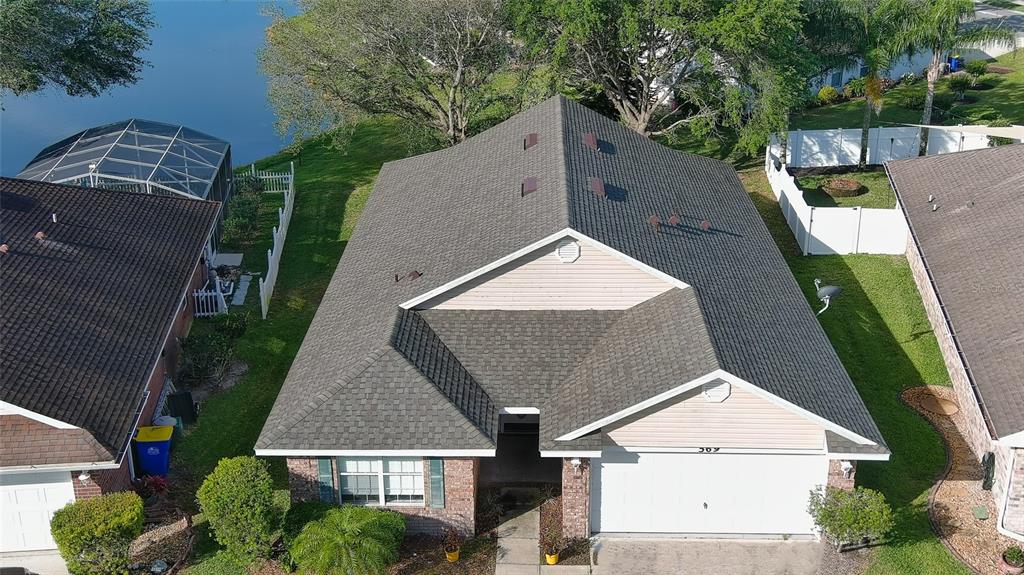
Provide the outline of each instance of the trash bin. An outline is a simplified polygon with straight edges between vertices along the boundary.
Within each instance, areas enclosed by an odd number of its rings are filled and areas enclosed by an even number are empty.
[[[949,57],[948,61],[950,69],[950,72],[957,72],[960,68],[961,59],[959,55],[954,55]]]
[[[163,476],[167,474],[169,466],[169,453],[174,426],[150,426],[148,427],[140,427],[137,431],[135,438],[137,463],[142,475]]]

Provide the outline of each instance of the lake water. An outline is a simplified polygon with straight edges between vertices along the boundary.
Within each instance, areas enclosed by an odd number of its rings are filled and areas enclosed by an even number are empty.
[[[151,10],[158,25],[149,32],[153,44],[143,57],[152,65],[144,70],[141,81],[132,86],[115,88],[97,97],[71,98],[61,91],[51,89],[24,97],[5,96],[0,116],[0,174],[13,177],[43,148],[83,129],[132,117],[182,124],[230,142],[232,146],[233,164],[239,165],[274,153],[286,143],[274,130],[274,114],[266,100],[266,82],[259,70],[256,51],[262,44],[269,19],[260,13],[261,3],[246,1],[190,1],[169,0],[153,2]]]

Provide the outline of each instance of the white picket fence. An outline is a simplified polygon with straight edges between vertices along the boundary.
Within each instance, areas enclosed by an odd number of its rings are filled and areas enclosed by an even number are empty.
[[[290,221],[294,207],[295,196],[294,177],[294,163],[290,167],[290,172],[277,173],[254,170],[253,175],[260,178],[267,184],[272,183],[281,190],[267,188],[266,191],[281,191],[284,195],[284,207],[278,208],[279,224],[272,229],[273,245],[267,252],[268,264],[267,274],[259,279],[259,289],[262,317],[266,319],[279,271],[280,262]]]
[[[252,177],[260,179],[263,183],[265,192],[270,193],[283,193],[292,190],[292,186],[294,175],[294,163],[289,164],[291,168],[289,172],[276,172],[256,169],[255,164],[250,164],[250,172]]]
[[[815,167],[855,165],[859,162],[862,129],[830,129],[826,130],[794,130],[789,133],[786,154],[786,164],[790,167]],[[869,129],[868,164],[879,164],[892,160],[916,157],[919,149],[920,129],[916,127],[882,127]],[[988,136],[948,130],[931,129],[929,133],[927,150],[930,155],[984,148],[988,146]],[[773,136],[768,150],[777,157],[782,158],[781,147],[777,137]]]
[[[855,207],[816,207],[808,205],[795,181],[769,146],[765,158],[765,172],[788,225],[793,232],[804,255],[869,253],[874,254],[902,254],[905,250],[908,238],[908,227],[900,208],[882,209]]]
[[[202,289],[194,290],[193,294],[194,300],[194,317],[209,317],[223,314],[228,312],[228,305],[224,293],[224,287],[219,279],[215,279],[213,287],[208,284]]]

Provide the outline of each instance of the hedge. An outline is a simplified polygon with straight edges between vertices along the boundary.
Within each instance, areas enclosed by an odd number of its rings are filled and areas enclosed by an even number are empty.
[[[120,575],[128,572],[130,543],[142,533],[144,516],[143,503],[140,497],[133,492],[107,494],[93,498],[76,501],[57,511],[51,521],[51,533],[70,572],[74,575]]]
[[[278,525],[277,512],[273,504],[273,485],[266,463],[253,457],[244,456],[222,459],[214,470],[204,481],[197,493],[197,497],[201,510],[212,528],[215,538],[228,552],[239,560],[248,562],[260,557],[269,557],[275,529]]]

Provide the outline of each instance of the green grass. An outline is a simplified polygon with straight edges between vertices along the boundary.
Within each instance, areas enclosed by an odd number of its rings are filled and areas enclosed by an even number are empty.
[[[864,172],[847,174],[840,176],[833,175],[823,176],[807,176],[796,178],[796,184],[803,192],[803,197],[809,206],[826,207],[851,207],[858,206],[868,208],[894,208],[896,204],[895,194],[889,182],[885,172]],[[867,189],[866,193],[851,197],[833,197],[824,192],[820,187],[824,182],[835,177],[840,177],[853,179],[859,182]]]
[[[951,556],[931,530],[926,508],[928,491],[945,465],[945,451],[939,436],[928,423],[898,400],[901,389],[922,385],[949,385],[949,377],[906,260],[900,256],[858,255],[840,256],[801,256],[796,243],[778,208],[762,172],[754,170],[741,174],[751,196],[782,251],[789,266],[812,306],[817,306],[813,283],[815,277],[843,287],[843,293],[819,319],[893,453],[890,462],[861,462],[858,466],[858,484],[881,491],[894,509],[897,523],[889,544],[878,548],[868,575],[965,575],[969,572]]]
[[[967,96],[977,100],[971,103],[952,103],[953,97],[945,80],[940,81],[936,90],[937,112],[947,111],[938,117],[933,117],[933,122],[944,125],[984,123],[1000,116],[1016,124],[1024,123],[1024,48],[996,58],[994,64],[1013,69],[1013,74],[991,74],[984,83],[990,88],[982,90],[968,90]],[[791,115],[791,129],[861,128],[863,119],[864,99],[856,99],[818,108],[807,109]],[[877,115],[872,114],[871,127],[921,122],[921,111],[920,107],[909,107],[906,103],[913,93],[925,91],[923,80],[913,85],[902,85],[886,92],[881,112]]]

